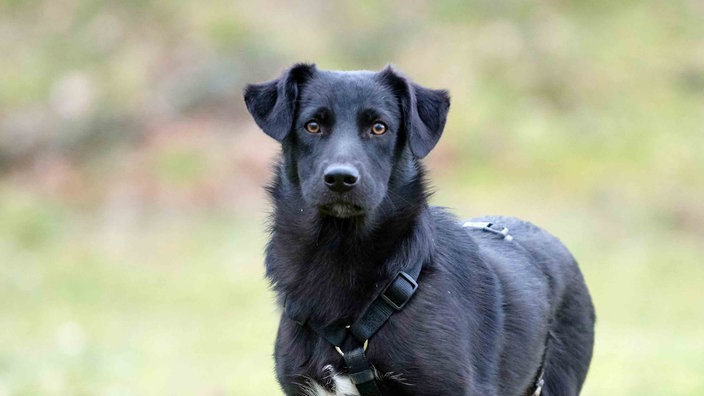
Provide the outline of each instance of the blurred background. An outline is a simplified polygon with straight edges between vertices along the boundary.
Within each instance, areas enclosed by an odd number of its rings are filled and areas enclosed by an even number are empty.
[[[380,69],[390,62],[424,86],[450,89],[453,102],[444,136],[426,161],[435,187],[434,204],[451,207],[458,215],[509,214],[531,220],[559,236],[580,261],[598,311],[596,349],[583,395],[704,395],[704,83],[704,3],[700,1],[475,1],[329,2],[324,0],[239,2],[207,0],[195,1],[0,0],[0,353],[0,395],[277,395],[271,356],[278,315],[262,271],[268,203],[263,190],[279,146],[257,129],[245,110],[240,92],[246,83],[272,79],[293,62],[310,61],[325,69]]]

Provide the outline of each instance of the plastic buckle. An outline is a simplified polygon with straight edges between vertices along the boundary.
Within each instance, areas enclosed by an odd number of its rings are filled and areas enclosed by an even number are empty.
[[[411,276],[401,270],[396,276],[394,280],[387,286],[381,294],[382,299],[390,306],[397,311],[401,310],[407,303],[415,292],[418,287],[417,283]],[[398,302],[394,301],[386,294],[389,289],[394,286],[399,279],[402,279],[409,283],[412,287],[411,292],[407,295],[403,301]]]
[[[542,389],[544,385],[544,379],[540,378],[536,385],[536,389],[532,396],[540,396],[542,392]]]

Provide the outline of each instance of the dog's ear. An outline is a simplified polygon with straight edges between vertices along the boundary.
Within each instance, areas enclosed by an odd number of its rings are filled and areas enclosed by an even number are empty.
[[[248,110],[257,124],[264,132],[278,141],[282,141],[288,134],[292,128],[296,109],[296,104],[300,86],[315,73],[316,69],[314,64],[296,64],[286,71],[277,79],[264,83],[247,85],[244,90],[244,99]]]
[[[403,125],[406,132],[408,143],[412,153],[418,158],[424,158],[438,142],[444,128],[450,104],[450,99],[448,91],[430,89],[423,87],[412,82],[388,66],[379,73],[380,78],[392,88],[400,101],[403,114]]]

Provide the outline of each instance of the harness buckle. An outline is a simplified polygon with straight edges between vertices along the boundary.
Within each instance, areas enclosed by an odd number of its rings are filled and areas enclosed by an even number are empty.
[[[477,222],[467,221],[462,224],[462,228],[472,228],[481,229],[485,231],[493,233],[502,236],[504,240],[509,241],[513,241],[513,236],[510,235],[508,228],[497,225],[490,222]]]
[[[542,389],[545,383],[544,376],[544,368],[541,372],[539,377],[535,384],[536,389],[532,396],[540,396],[542,392]]]
[[[542,392],[542,389],[544,384],[544,380],[542,378],[538,383],[535,392],[531,395],[534,396],[540,396]]]
[[[395,278],[384,290],[381,294],[382,299],[391,307],[395,310],[398,311],[402,309],[410,299],[418,287],[417,283],[411,276],[401,270]],[[408,287],[410,284],[410,291]]]
[[[340,356],[344,357],[345,355],[340,346],[334,346],[335,350],[337,351]],[[369,341],[368,339],[364,341],[363,346],[363,351],[366,351],[368,346]]]

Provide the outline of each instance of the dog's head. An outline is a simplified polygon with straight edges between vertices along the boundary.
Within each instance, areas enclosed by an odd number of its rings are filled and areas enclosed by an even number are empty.
[[[413,83],[389,67],[379,72],[360,71],[344,72],[319,70],[313,65],[299,64],[285,71],[280,78],[265,83],[249,85],[244,90],[245,102],[255,121],[264,132],[282,143],[287,177],[297,184],[307,205],[318,210],[324,215],[344,218],[364,215],[375,210],[387,194],[392,175],[403,161],[410,162],[426,156],[441,137],[449,107],[449,97],[446,91],[428,89]]]

